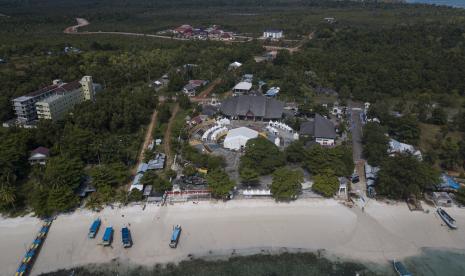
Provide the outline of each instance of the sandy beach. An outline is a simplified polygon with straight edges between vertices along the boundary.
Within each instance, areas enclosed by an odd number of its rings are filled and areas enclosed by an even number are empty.
[[[422,247],[449,249],[465,249],[465,209],[447,208],[448,212],[456,218],[459,229],[453,232],[444,226],[432,207],[429,213],[410,212],[404,203],[389,205],[371,200],[363,213],[359,208],[350,209],[333,200],[309,199],[288,203],[276,203],[272,200],[238,200],[227,202],[207,202],[178,204],[162,207],[150,205],[144,210],[139,206],[112,209],[108,207],[99,213],[81,209],[69,215],[60,215],[54,222],[44,245],[32,271],[33,276],[41,273],[93,263],[106,263],[114,260],[143,265],[181,261],[190,257],[230,256],[233,251],[239,254],[259,253],[263,250],[274,252],[287,248],[292,251],[314,251],[324,248],[327,254],[359,261],[384,263],[394,258],[398,259],[419,254]],[[12,275],[17,267],[27,247],[40,227],[40,221],[32,217],[0,219],[0,246],[7,249],[0,252],[1,275]],[[172,249],[168,246],[172,225],[181,224],[183,229],[178,249]],[[135,245],[127,250],[122,247],[120,229],[129,223]],[[112,247],[99,246],[105,226],[114,226],[115,236]],[[99,216],[102,220],[102,226],[95,240],[87,239],[88,229],[93,220]]]

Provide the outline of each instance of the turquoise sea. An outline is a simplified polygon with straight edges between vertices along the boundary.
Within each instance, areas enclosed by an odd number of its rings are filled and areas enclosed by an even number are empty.
[[[428,4],[445,5],[455,7],[465,8],[465,0],[407,0],[408,3],[423,3]]]

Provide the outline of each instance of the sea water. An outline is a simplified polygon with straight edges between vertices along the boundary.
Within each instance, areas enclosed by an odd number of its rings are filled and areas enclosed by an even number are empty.
[[[465,8],[465,0],[407,0],[408,3],[421,3],[430,4],[443,5],[450,6],[454,7]]]
[[[199,259],[183,262],[179,266],[173,265],[149,267],[134,266],[122,263],[115,263],[100,265],[96,265],[44,274],[48,276],[80,276],[97,275],[102,276],[125,275],[150,276],[154,275],[173,276],[245,276],[271,275],[276,276],[284,275],[289,276],[311,275],[320,276],[318,275],[351,276],[358,275],[362,276],[369,275],[396,275],[389,259],[382,263],[358,263],[340,259],[333,256],[329,258],[310,253],[286,253],[279,255],[257,255],[237,257],[228,260],[212,261],[207,261]],[[436,276],[465,276],[465,250],[442,250],[426,248],[422,250],[422,254],[402,260],[406,267],[413,275]]]

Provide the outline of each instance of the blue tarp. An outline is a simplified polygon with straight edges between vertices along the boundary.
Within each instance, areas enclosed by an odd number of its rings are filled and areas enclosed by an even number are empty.
[[[442,174],[441,177],[441,183],[439,184],[440,188],[441,188],[448,189],[446,188],[457,190],[460,188],[460,184],[456,182],[453,178],[445,174]]]
[[[271,87],[266,93],[265,96],[267,96],[271,97],[275,96],[279,93],[280,89],[275,87]]]

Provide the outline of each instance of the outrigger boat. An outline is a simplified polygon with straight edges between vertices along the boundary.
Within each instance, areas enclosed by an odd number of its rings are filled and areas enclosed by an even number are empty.
[[[441,208],[439,208],[438,207],[437,212],[444,222],[452,229],[457,229],[457,226],[454,219],[444,210]]]
[[[412,276],[412,275],[400,261],[393,260],[392,262],[395,270],[399,276]]]

